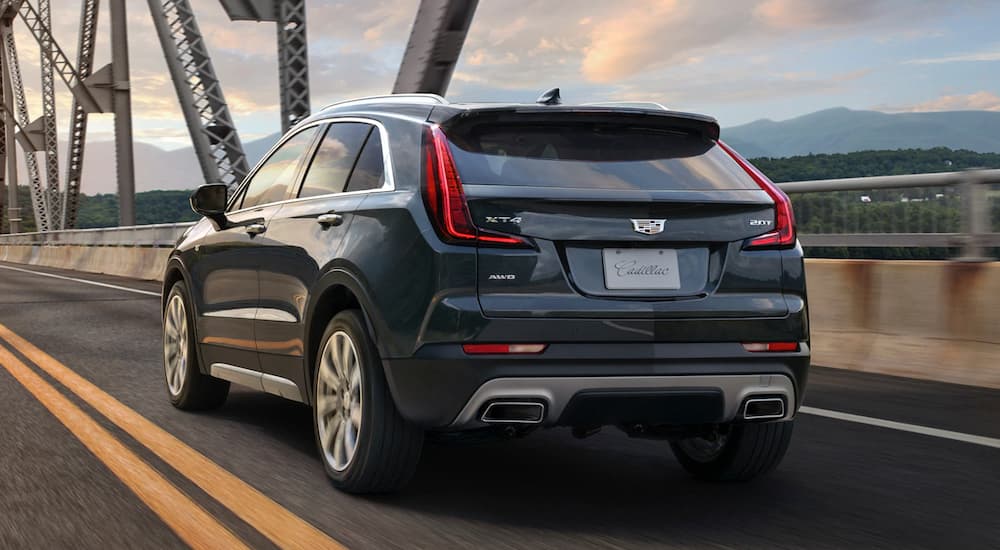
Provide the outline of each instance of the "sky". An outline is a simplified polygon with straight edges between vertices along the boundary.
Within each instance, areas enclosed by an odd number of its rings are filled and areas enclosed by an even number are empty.
[[[447,96],[452,101],[532,101],[544,90],[558,85],[567,103],[618,100],[657,101],[673,109],[713,114],[725,128],[763,118],[782,120],[835,106],[895,112],[979,109],[1000,111],[1000,1],[829,0],[481,0]],[[314,109],[336,100],[390,92],[419,0],[307,0],[311,90]],[[216,0],[191,0],[243,142],[269,135],[279,130],[275,23],[230,22]],[[128,12],[135,138],[168,150],[191,145],[145,1],[128,0]],[[32,118],[40,114],[37,44],[21,23],[15,32]],[[53,0],[53,28],[57,43],[75,61],[80,2]],[[110,61],[106,3],[102,3],[96,68]],[[93,115],[88,140],[112,139],[110,115]],[[67,129],[70,95],[58,81],[60,128]]]

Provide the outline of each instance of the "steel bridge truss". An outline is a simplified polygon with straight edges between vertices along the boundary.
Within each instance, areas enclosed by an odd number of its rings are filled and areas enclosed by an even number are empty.
[[[11,122],[22,129],[19,136],[23,145],[25,162],[28,172],[33,210],[35,214],[36,225],[42,232],[50,229],[48,217],[49,210],[47,202],[48,194],[41,180],[36,152],[45,146],[40,141],[38,133],[30,122],[14,36],[10,25],[4,25],[0,31],[3,44],[5,71],[3,77],[9,79],[10,88],[13,93],[13,106],[5,103],[5,109]],[[13,143],[3,147],[14,147]]]
[[[153,20],[193,143],[195,152],[206,182],[221,182],[233,187],[243,180],[248,170],[245,154],[204,40],[188,0],[147,0]]]
[[[17,113],[11,116],[21,130],[18,137],[24,151],[32,190],[32,203],[37,227],[43,231],[74,227],[76,220],[88,114],[109,112],[113,109],[112,88],[124,86],[127,91],[127,74],[123,83],[91,81],[94,49],[96,38],[99,0],[81,0],[81,22],[77,66],[72,64],[52,35],[50,0],[39,0],[37,9],[29,0],[4,0],[2,10],[6,18],[1,37],[15,106]],[[38,120],[29,121],[14,39],[10,24],[16,13],[39,45],[40,54],[42,115]],[[57,74],[73,95],[70,141],[65,187],[61,186],[59,177],[58,134],[55,100],[55,78]],[[45,154],[45,179],[43,184],[35,155],[39,151]],[[131,144],[119,143],[116,156],[131,155]],[[101,72],[111,73],[111,65]],[[129,174],[124,178],[130,180],[133,175]]]
[[[81,0],[80,32],[76,64],[72,64],[51,34],[51,0],[0,0],[0,74],[6,95],[0,115],[0,155],[6,153],[10,165],[14,144],[9,137],[17,127],[17,139],[24,149],[32,193],[32,203],[38,228],[42,231],[72,228],[76,222],[89,113],[114,112],[118,185],[121,202],[121,223],[134,223],[134,181],[131,136],[131,100],[129,96],[127,42],[125,30],[125,0],[106,0],[111,6],[112,64],[95,71],[93,65],[100,0]],[[189,0],[147,0],[155,27],[205,181],[236,185],[244,179],[249,169],[242,145]],[[445,94],[479,0],[421,0],[393,92],[428,92]],[[282,132],[310,115],[309,67],[306,27],[306,0],[220,0],[231,19],[276,22]],[[29,120],[11,23],[19,16],[40,46],[42,115],[38,120]],[[60,187],[55,92],[56,75],[72,93],[70,140],[64,187]],[[9,174],[0,173],[0,180],[16,185],[17,171],[8,166]],[[36,153],[44,153],[44,179]],[[16,214],[16,193],[12,193],[10,211]]]
[[[392,93],[432,93],[444,96],[449,84],[478,4],[478,0],[421,0]]]
[[[275,22],[277,29],[280,104],[281,108],[281,127],[283,133],[310,114],[308,55],[306,24],[306,0],[221,0],[221,4],[232,21],[240,21]]]

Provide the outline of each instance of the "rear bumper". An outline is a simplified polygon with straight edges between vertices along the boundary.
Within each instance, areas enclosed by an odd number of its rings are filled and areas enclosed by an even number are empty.
[[[799,353],[747,353],[739,343],[671,343],[553,344],[541,355],[517,356],[466,356],[458,344],[424,346],[415,358],[383,360],[385,371],[397,407],[405,418],[425,428],[464,429],[484,426],[479,417],[484,406],[494,400],[526,400],[543,402],[547,408],[542,425],[566,425],[576,423],[566,410],[574,400],[601,394],[605,404],[623,403],[613,396],[633,395],[656,399],[674,396],[700,405],[708,402],[694,399],[696,395],[717,400],[720,405],[693,416],[669,416],[671,423],[727,422],[736,418],[748,395],[781,397],[786,404],[784,418],[791,418],[802,402],[809,366],[809,345],[803,341]]]
[[[511,401],[535,401],[544,404],[544,413],[538,423],[542,425],[572,425],[577,423],[656,422],[653,418],[674,423],[703,423],[728,422],[741,417],[741,409],[749,397],[776,398],[789,405],[782,408],[784,414],[771,420],[788,420],[794,416],[795,389],[791,379],[785,375],[722,375],[700,376],[696,375],[621,377],[567,377],[499,378],[488,381],[478,388],[449,427],[463,429],[485,426],[481,414],[489,403]],[[671,402],[681,401],[680,410],[648,411],[625,406],[621,398],[646,401],[649,405],[669,409]],[[609,410],[618,407],[624,410]]]

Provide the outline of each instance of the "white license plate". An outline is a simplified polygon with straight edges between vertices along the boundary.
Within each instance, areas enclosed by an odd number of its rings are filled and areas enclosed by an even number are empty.
[[[610,290],[675,290],[681,287],[678,265],[677,251],[673,249],[638,249],[630,248],[618,249],[612,248],[603,250],[604,275],[606,288]]]

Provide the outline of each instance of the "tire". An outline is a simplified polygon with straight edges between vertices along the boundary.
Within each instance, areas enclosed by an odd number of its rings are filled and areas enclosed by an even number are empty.
[[[697,478],[708,481],[747,481],[773,470],[782,460],[789,446],[793,429],[793,421],[765,423],[729,424],[713,434],[717,438],[705,437],[692,438],[671,442],[671,448],[682,467]]]
[[[397,410],[387,384],[379,356],[359,310],[347,310],[339,313],[330,321],[318,346],[313,384],[313,420],[316,443],[324,467],[334,486],[343,491],[354,493],[388,493],[402,488],[413,475],[419,461],[424,435],[420,428],[406,421]]]
[[[226,402],[230,386],[229,382],[205,375],[200,372],[196,341],[194,333],[194,319],[188,292],[184,281],[178,281],[172,286],[167,298],[163,316],[163,340],[164,372],[168,395],[172,404],[178,409],[187,410],[205,410],[217,408]]]

